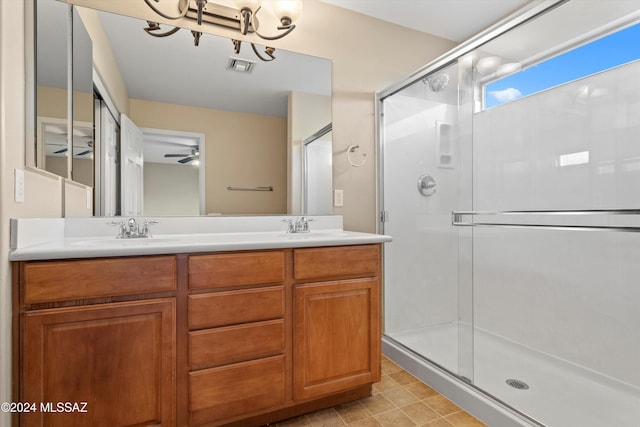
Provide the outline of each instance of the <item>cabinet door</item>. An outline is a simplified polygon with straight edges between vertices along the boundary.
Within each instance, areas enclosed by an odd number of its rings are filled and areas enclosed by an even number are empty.
[[[175,425],[175,299],[168,298],[142,301],[34,311],[24,315],[24,328],[21,375],[23,379],[20,395],[23,402],[36,402],[37,412],[23,415],[23,426],[92,426]],[[87,412],[64,412],[51,412],[59,409],[58,402],[78,403],[77,409]]]
[[[380,341],[381,337],[380,298],[380,286],[378,278],[367,278],[354,280],[329,282],[300,285],[295,288],[294,314],[294,396],[296,400],[309,399],[379,381],[380,377]]]

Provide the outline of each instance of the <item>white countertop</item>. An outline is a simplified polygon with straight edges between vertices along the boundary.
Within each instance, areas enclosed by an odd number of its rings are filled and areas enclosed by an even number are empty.
[[[115,239],[118,229],[110,223],[126,220],[126,218],[95,218],[11,219],[11,250],[9,256],[10,261],[149,255],[224,251],[347,245],[390,242],[391,236],[347,231],[342,229],[342,216],[308,216],[310,220],[310,233],[286,233],[286,225],[282,220],[295,219],[295,216],[244,216],[240,217],[200,217],[136,218],[140,223],[147,219],[159,222],[151,226],[152,238]]]

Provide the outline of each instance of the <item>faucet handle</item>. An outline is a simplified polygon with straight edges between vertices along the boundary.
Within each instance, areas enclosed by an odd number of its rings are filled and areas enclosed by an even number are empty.
[[[287,224],[287,228],[286,233],[295,233],[295,227],[294,223],[292,219],[283,219],[281,221]]]
[[[144,237],[152,237],[151,228],[150,230],[150,225],[157,224],[160,222],[156,220],[151,220],[145,219],[143,225],[142,229],[141,234]]]
[[[107,225],[114,226],[119,226],[118,233],[116,236],[116,239],[120,239],[124,237],[126,232],[125,227],[125,222],[123,221],[111,221],[106,223]]]
[[[309,226],[309,222],[311,222],[315,220],[312,218],[303,217],[302,230],[304,232],[309,232],[310,230]]]

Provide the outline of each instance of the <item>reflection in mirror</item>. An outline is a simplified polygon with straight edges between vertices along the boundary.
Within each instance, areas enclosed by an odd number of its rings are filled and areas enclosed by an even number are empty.
[[[332,205],[333,201],[332,170],[332,125],[329,124],[309,137],[303,140],[303,214],[310,215],[327,215],[332,214],[333,209]]]
[[[69,21],[70,6],[54,0],[37,0],[35,5],[36,59],[36,113],[37,119],[36,156],[36,166],[63,177],[68,177],[68,126],[67,122],[68,114],[67,90],[68,80],[68,57],[67,53],[68,35],[67,29]]]
[[[72,177],[73,181],[92,187],[93,183],[93,109],[92,44],[89,35],[80,18],[76,6],[73,10],[72,55],[72,84],[73,90],[72,113],[73,124],[72,147],[73,154],[72,159]]]
[[[38,117],[38,141],[41,141],[43,146],[42,152],[43,156],[40,165],[47,171],[63,177],[67,177],[69,149],[68,143],[69,139],[68,134],[68,123],[66,119],[60,119],[48,117]],[[91,141],[93,133],[93,126],[91,122],[78,122],[74,122],[73,135],[73,141],[74,163],[80,158],[86,154],[87,141]],[[77,164],[78,169],[77,174],[81,177],[87,177],[87,179],[92,179],[92,166],[91,162],[81,162]],[[81,181],[77,181],[86,185],[90,185]]]
[[[189,31],[179,31],[169,38],[152,38],[142,30],[148,25],[145,21],[98,11],[100,24],[109,41],[115,65],[126,87],[127,97],[114,102],[141,130],[149,129],[200,134],[204,135],[204,144],[200,149],[200,163],[205,166],[205,176],[200,181],[205,202],[200,212],[207,214],[287,214],[288,179],[287,175],[288,135],[292,121],[315,121],[321,115],[323,121],[316,125],[316,129],[330,121],[331,63],[327,60],[276,49],[274,62],[262,63],[255,58],[251,49],[244,49],[239,55],[233,54],[233,43],[225,38],[209,35],[201,40],[199,47],[193,47],[193,39]],[[181,157],[164,157],[165,154],[190,154],[194,143],[188,141],[180,145],[158,147],[159,156],[166,165],[155,169],[199,168],[191,162],[180,164]],[[323,108],[328,105],[328,111],[318,114],[319,108],[292,108],[290,100],[295,93],[309,94],[323,99]],[[238,58],[256,63],[249,72],[228,69],[228,64]],[[101,76],[108,96],[119,95],[112,83],[118,78],[106,74]],[[227,190],[231,187],[274,187],[271,192]],[[94,55],[109,56],[95,44]],[[152,169],[145,158],[145,179]],[[293,144],[300,144],[301,136],[292,135]],[[97,30],[88,25],[90,35]],[[157,199],[155,207],[148,212],[158,211]],[[144,146],[145,155],[151,148]],[[171,172],[163,172],[166,179]]]

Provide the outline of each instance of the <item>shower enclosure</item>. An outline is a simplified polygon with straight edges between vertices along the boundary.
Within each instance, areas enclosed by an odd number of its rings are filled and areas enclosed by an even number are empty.
[[[572,0],[538,2],[443,56],[396,85],[379,94],[381,231],[395,239],[385,247],[384,329],[383,348],[386,354],[492,426],[535,425],[564,427],[637,426],[640,419],[640,294],[640,96],[640,0]]]

